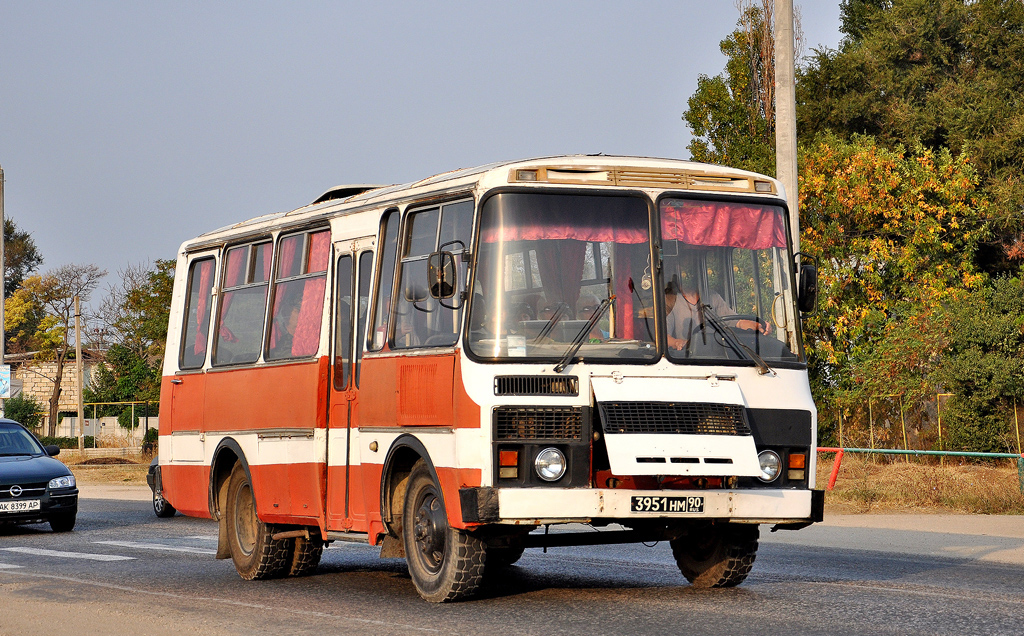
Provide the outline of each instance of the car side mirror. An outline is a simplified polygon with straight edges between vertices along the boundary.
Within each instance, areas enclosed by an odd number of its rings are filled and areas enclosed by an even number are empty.
[[[47,455],[52,457],[58,455],[60,452],[60,447],[55,445],[48,445],[44,447],[45,452],[46,450]]]
[[[816,262],[810,257],[804,256],[805,259],[809,259],[811,262],[801,264],[799,271],[798,282],[798,295],[797,304],[800,312],[809,314],[813,314],[816,310],[818,291],[818,273]]]
[[[446,299],[454,296],[456,289],[456,269],[454,256],[451,252],[439,251],[430,255],[428,262],[428,286],[431,297],[438,299]]]

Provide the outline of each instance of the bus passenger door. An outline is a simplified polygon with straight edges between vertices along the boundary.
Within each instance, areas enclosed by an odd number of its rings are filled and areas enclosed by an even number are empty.
[[[335,273],[332,373],[332,384],[330,395],[327,458],[327,526],[329,530],[340,531],[366,532],[366,518],[359,447],[359,410],[360,404],[359,377],[369,301],[369,290],[373,267],[373,237],[335,243]]]

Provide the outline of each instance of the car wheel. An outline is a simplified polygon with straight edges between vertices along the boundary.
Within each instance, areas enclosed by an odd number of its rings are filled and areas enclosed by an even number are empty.
[[[49,517],[49,524],[53,532],[67,532],[72,531],[76,523],[77,511],[71,511],[73,512],[55,513]]]
[[[245,471],[240,464],[236,464],[229,478],[227,493],[227,528],[229,551],[237,571],[242,578],[248,580],[266,579],[281,576],[288,571],[292,554],[292,541],[288,539],[273,540],[273,529],[258,519],[256,512],[256,504],[251,484]]]
[[[743,582],[752,568],[758,547],[759,529],[757,525],[710,526],[690,533],[684,537],[670,541],[677,566],[694,588],[712,588],[733,587]]]
[[[402,534],[409,574],[419,594],[426,600],[432,602],[446,602],[468,597],[478,589],[483,578],[487,546],[479,539],[467,533],[449,526],[442,493],[423,460],[421,460],[414,465],[408,481],[403,509]]]
[[[162,492],[160,493],[154,491],[153,496],[153,510],[157,517],[164,518],[168,518],[174,516],[177,510],[163,497]]]

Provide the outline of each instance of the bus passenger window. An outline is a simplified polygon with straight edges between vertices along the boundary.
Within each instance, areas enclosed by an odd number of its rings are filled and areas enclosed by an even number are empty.
[[[270,241],[229,248],[225,256],[224,291],[222,295],[213,365],[248,363],[255,362],[259,356],[263,333],[263,323],[267,299],[269,266],[268,251],[271,247]]]
[[[279,264],[275,284],[268,349],[265,358],[271,360],[307,357],[314,355],[318,352],[324,304],[326,276],[330,255],[330,231],[289,235],[279,241]]]
[[[207,339],[211,310],[211,294],[215,259],[205,259],[192,262],[188,281],[189,289],[187,297],[186,320],[180,360],[180,369],[201,368],[206,361]]]

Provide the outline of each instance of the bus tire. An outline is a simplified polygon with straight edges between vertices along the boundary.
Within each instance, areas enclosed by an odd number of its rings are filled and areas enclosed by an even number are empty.
[[[519,561],[525,552],[525,547],[489,547],[487,550],[487,567],[488,571],[508,567]]]
[[[704,527],[670,543],[677,564],[681,572],[695,589],[734,587],[743,582],[751,570],[755,559],[758,546],[759,530],[758,525],[725,525]]]
[[[307,537],[299,537],[294,539],[294,546],[288,576],[304,576],[316,570],[321,559],[324,548],[324,543],[321,537],[314,535]]]
[[[409,574],[420,596],[430,602],[438,603],[463,599],[473,594],[479,587],[483,578],[486,558],[486,546],[482,540],[467,533],[449,526],[441,490],[424,461],[420,460],[413,466],[405,493],[403,511],[402,534]]]
[[[236,569],[241,577],[246,580],[255,580],[272,578],[280,576],[288,571],[292,555],[292,541],[288,539],[273,540],[273,529],[258,519],[256,512],[256,506],[251,484],[245,470],[240,464],[236,464],[230,476],[227,491],[227,529],[229,550]]]

